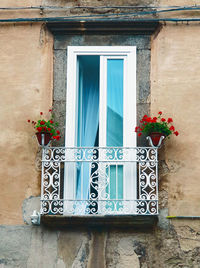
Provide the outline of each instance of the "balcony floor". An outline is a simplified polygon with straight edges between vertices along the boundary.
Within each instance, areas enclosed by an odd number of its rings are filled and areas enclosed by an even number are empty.
[[[155,226],[158,220],[158,215],[108,215],[104,216],[84,215],[79,216],[77,215],[44,215],[42,216],[41,217],[41,223],[48,226],[61,227],[83,227],[81,226],[88,227],[95,227],[99,226],[104,227],[121,227],[119,228],[136,227],[140,228],[147,227],[151,227]]]

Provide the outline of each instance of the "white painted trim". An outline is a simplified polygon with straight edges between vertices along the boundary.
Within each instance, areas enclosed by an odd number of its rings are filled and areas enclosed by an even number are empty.
[[[76,128],[75,124],[76,120],[75,121],[76,107],[77,92],[76,87],[76,79],[69,79],[69,78],[74,76],[74,74],[76,74],[77,67],[76,66],[76,56],[73,52],[73,51],[74,50],[69,47],[68,52],[67,73],[67,86],[66,99],[67,103],[66,108],[66,123],[67,121],[65,132],[65,145],[69,147],[74,147],[75,145]],[[70,178],[70,180],[65,179],[64,184],[64,199],[75,199],[75,193],[74,189],[76,189],[76,172],[75,163],[65,163],[64,176],[64,178]],[[67,210],[66,208],[67,206],[69,211],[69,204],[64,202],[64,213],[65,215]]]
[[[135,51],[136,46],[68,46],[68,53],[74,53],[82,55],[89,55],[93,54],[94,55],[102,55],[107,54],[112,55],[116,53],[122,55],[123,53],[126,55]]]
[[[105,147],[106,145],[106,130],[107,114],[106,109],[107,91],[107,84],[106,86],[107,78],[107,67],[105,57],[101,55],[100,58],[100,85],[99,89],[100,93],[99,112],[99,147]]]
[[[107,68],[106,59],[111,58],[124,58],[124,109],[123,144],[124,147],[136,147],[136,134],[134,131],[134,127],[136,124],[136,47],[130,46],[68,46],[67,58],[68,56],[67,65],[67,84],[66,103],[67,101],[66,110],[66,124],[65,147],[76,147],[76,119],[77,110],[76,112],[77,90],[77,55],[100,55],[100,107],[99,114],[100,118],[99,127],[99,147],[103,147],[106,146],[106,120],[107,94],[106,90],[107,86]],[[136,182],[130,179],[136,176],[137,171],[136,166],[131,168],[130,164],[126,164],[124,170],[124,199],[136,199]],[[70,181],[65,179],[64,188],[64,199],[72,199],[76,197],[74,192],[76,181],[76,169],[74,164],[68,163],[65,167],[65,178],[70,178]]]

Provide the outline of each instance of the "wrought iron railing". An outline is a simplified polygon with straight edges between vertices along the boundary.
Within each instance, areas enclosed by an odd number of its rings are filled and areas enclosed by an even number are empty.
[[[158,147],[138,147],[134,148],[116,147],[96,148],[98,147],[87,148],[43,147],[42,152],[42,171],[41,194],[41,214],[56,215],[126,215],[154,215],[158,214]]]

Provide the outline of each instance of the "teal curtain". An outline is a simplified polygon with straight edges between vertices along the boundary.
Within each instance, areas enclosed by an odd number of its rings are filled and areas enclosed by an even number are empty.
[[[123,59],[108,59],[107,62],[107,146],[112,147],[123,147],[123,75],[123,63],[124,65]],[[123,165],[110,165],[110,199],[123,199]]]
[[[78,104],[78,122],[77,147],[94,147],[97,136],[99,123],[99,56],[79,56],[79,69]],[[81,162],[79,167],[77,171],[77,184],[76,199],[88,199],[89,189],[89,180],[90,172],[89,163],[85,162]]]

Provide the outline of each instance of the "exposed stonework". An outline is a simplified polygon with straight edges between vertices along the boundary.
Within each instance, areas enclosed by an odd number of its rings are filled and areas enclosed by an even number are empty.
[[[188,267],[187,268],[199,267],[200,263],[200,241],[198,231],[186,225],[177,227],[177,233],[171,225],[168,229],[143,230],[119,229],[100,230],[88,229],[77,230],[75,229],[68,230],[60,229],[48,229],[44,227],[22,226],[0,226],[0,268],[13,268],[18,267],[22,268],[29,267],[53,268],[78,267],[95,267],[110,268],[115,267],[156,268],[160,267],[165,268]]]
[[[85,231],[81,232],[77,230],[71,231],[64,231],[64,230],[59,232],[58,237],[58,253],[59,259],[62,259],[66,266],[67,267],[75,267],[73,268],[80,267],[86,267],[87,265],[88,260],[89,248],[90,235],[88,235]]]
[[[29,231],[31,234],[31,242],[29,246],[29,252],[27,264],[27,267],[33,268],[35,267],[39,267],[43,268],[48,267],[55,267],[55,266],[57,262],[57,234],[58,233],[53,230],[49,230],[41,228],[33,227],[29,227]]]
[[[132,238],[122,238],[119,242],[118,246],[119,260],[118,264],[115,266],[118,268],[124,268],[122,267],[132,268],[130,267],[140,268],[139,258],[138,257],[134,250],[133,243],[134,242],[130,239]]]
[[[0,267],[4,268],[5,267],[15,267],[24,268],[26,267],[29,255],[29,250],[31,243],[31,236],[30,227],[22,226],[0,226],[0,238],[1,236],[0,243]]]
[[[92,268],[94,267],[98,268],[102,268],[106,267],[105,250],[105,245],[107,237],[107,232],[104,232],[106,231],[99,229],[101,230],[95,230],[91,232],[90,254],[89,255],[88,268]]]

